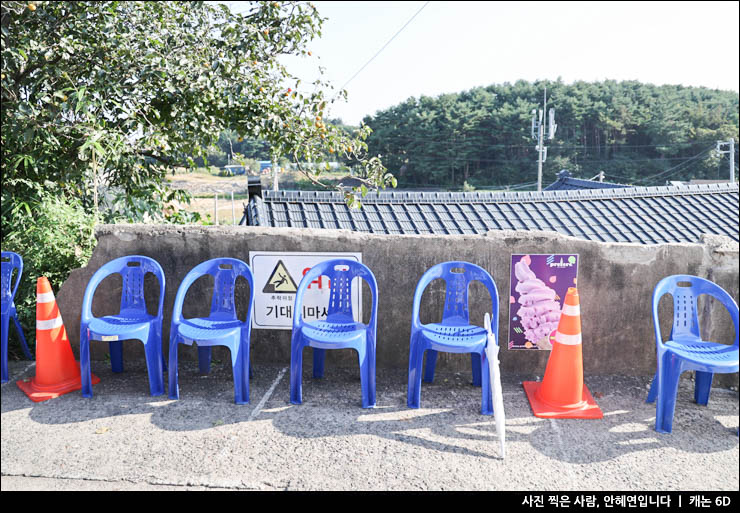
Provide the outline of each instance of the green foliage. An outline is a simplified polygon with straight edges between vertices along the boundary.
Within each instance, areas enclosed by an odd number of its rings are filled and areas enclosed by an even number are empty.
[[[273,156],[288,156],[300,162],[314,162],[324,154],[345,151],[367,168],[369,183],[380,187],[390,182],[381,163],[367,157],[363,140],[370,129],[360,129],[352,138],[322,120],[327,103],[320,80],[306,88],[281,63],[279,56],[307,54],[306,44],[319,34],[323,20],[313,5],[299,2],[255,2],[246,14],[233,14],[226,6],[200,2],[36,2],[34,10],[25,2],[2,2],[2,170],[5,177],[24,179],[13,182],[12,198],[35,195],[35,189],[25,187],[26,180],[35,183],[49,181],[59,185],[62,193],[81,198],[86,209],[93,208],[98,185],[108,186],[124,199],[153,194],[149,216],[156,220],[162,217],[155,207],[166,202],[162,185],[167,171],[177,166],[194,166],[193,156],[204,157],[226,129],[234,132],[242,139],[258,139],[268,144]]]
[[[656,86],[633,81],[577,82],[567,85],[559,81],[549,83],[520,81],[474,89],[460,93],[410,99],[364,120],[374,131],[367,141],[369,151],[382,155],[384,163],[405,187],[434,187],[458,189],[466,184],[476,188],[504,188],[510,185],[537,182],[537,151],[530,133],[532,109],[541,108],[545,85],[548,93],[548,106],[555,109],[558,128],[555,138],[546,142],[548,152],[543,171],[543,185],[550,184],[561,169],[569,169],[575,176],[590,178],[603,171],[608,181],[641,185],[662,185],[668,180],[709,179],[728,178],[726,159],[721,170],[717,159],[710,150],[718,140],[738,139],[738,94],[733,92],[681,86]]]
[[[53,193],[54,185],[47,184],[45,189],[39,188],[39,200],[32,203],[12,202],[3,191],[2,200],[3,210],[12,208],[13,212],[3,212],[3,218],[12,218],[15,225],[8,225],[3,222],[3,232],[9,232],[3,239],[2,250],[15,252],[22,256],[24,263],[23,276],[16,295],[19,317],[23,325],[27,337],[34,332],[35,321],[36,287],[37,277],[46,276],[56,291],[66,279],[70,270],[84,266],[90,257],[96,242],[93,234],[94,224],[94,217],[86,212],[78,200],[67,200],[62,196]],[[29,344],[34,339],[28,338]]]
[[[367,171],[368,184],[381,187],[392,182],[381,163],[366,154],[367,127],[350,136],[322,120],[327,104],[322,80],[305,86],[280,63],[282,55],[307,55],[306,44],[321,34],[322,19],[313,4],[298,2],[253,2],[244,14],[233,13],[224,5],[202,2],[79,1],[32,2],[4,1],[0,4],[2,69],[1,84],[2,156],[2,247],[17,250],[29,263],[31,273],[44,273],[59,284],[89,256],[88,229],[95,222],[194,222],[198,217],[170,208],[174,201],[189,201],[189,194],[166,187],[167,174],[181,168],[195,168],[195,157],[204,158],[224,132],[235,133],[239,140],[258,140],[269,146],[272,158],[288,157],[303,162],[315,162],[323,155],[351,149],[351,157]],[[320,182],[320,172],[309,172],[312,178]]]

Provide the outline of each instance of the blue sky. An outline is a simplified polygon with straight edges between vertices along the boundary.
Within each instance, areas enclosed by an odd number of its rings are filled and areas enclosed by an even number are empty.
[[[308,44],[313,57],[285,58],[285,64],[307,84],[318,78],[318,65],[326,67],[325,76],[337,89],[347,83],[348,101],[334,105],[329,116],[342,118],[345,123],[358,125],[363,117],[397,104],[412,96],[433,96],[504,82],[562,79],[566,83],[581,80],[636,80],[657,85],[678,84],[739,91],[740,38],[738,2],[450,2],[440,1],[378,2],[314,1],[321,15],[328,18],[324,25],[322,37]],[[244,9],[243,2],[224,2],[235,10]],[[396,37],[368,64],[371,59],[397,32]],[[412,22],[398,32],[413,17]]]

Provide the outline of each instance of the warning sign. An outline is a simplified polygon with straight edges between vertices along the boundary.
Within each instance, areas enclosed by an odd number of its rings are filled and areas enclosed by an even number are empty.
[[[250,251],[249,261],[255,280],[255,299],[252,326],[259,329],[292,329],[296,293],[303,276],[315,265],[325,260],[346,259],[362,262],[362,253],[312,253],[294,252],[290,253],[272,252],[260,252]],[[308,285],[303,297],[302,310],[302,317],[308,321],[323,319],[327,316],[331,284],[328,276],[321,276]],[[352,306],[356,321],[362,322],[362,293],[361,278],[355,278],[352,284]]]
[[[278,292],[287,293],[295,293],[297,290],[297,286],[287,270],[282,260],[279,260],[263,289],[263,293],[274,293]]]

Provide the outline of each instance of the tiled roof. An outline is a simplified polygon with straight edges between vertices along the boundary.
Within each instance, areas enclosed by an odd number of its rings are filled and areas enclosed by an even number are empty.
[[[609,182],[599,182],[592,180],[573,178],[567,170],[563,170],[557,174],[558,179],[544,189],[545,191],[562,190],[602,189],[621,188],[631,187],[630,185],[626,185]]]
[[[262,197],[253,194],[247,208],[247,222],[251,225],[279,227],[336,228],[372,233],[399,234],[475,234],[499,229],[552,231],[589,240],[613,242],[633,242],[647,244],[671,242],[697,242],[704,233],[725,235],[738,242],[738,183],[682,186],[638,187],[606,189],[530,192],[485,192],[451,193],[389,192],[371,193],[362,199],[363,209],[349,209],[341,194],[334,192],[262,191]]]

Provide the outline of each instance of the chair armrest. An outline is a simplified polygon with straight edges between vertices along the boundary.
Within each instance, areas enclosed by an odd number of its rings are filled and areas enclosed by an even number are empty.
[[[377,330],[377,321],[378,299],[378,291],[376,278],[372,272],[367,271],[363,271],[360,276],[368,285],[370,289],[372,298],[371,316],[368,325],[376,334]]]
[[[155,271],[153,273],[158,280],[160,286],[158,306],[157,313],[157,317],[161,319],[163,315],[164,299],[165,297],[166,281],[164,272],[160,265],[156,261],[152,259],[151,262],[153,263]]]
[[[189,272],[180,284],[177,291],[175,301],[173,306],[171,322],[171,328],[180,323],[183,321],[182,313],[182,309],[187,292],[193,283],[199,278],[208,273],[203,273],[196,267]]]
[[[656,343],[656,348],[661,349],[664,345],[662,340],[662,336],[660,328],[660,322],[658,314],[658,308],[660,300],[665,294],[671,294],[668,290],[669,278],[664,278],[655,287],[652,298],[652,313]]]
[[[733,345],[738,346],[740,330],[739,328],[740,323],[738,305],[730,295],[723,289],[715,284],[715,286],[710,290],[702,291],[705,293],[713,297],[721,303],[727,310],[730,315],[734,325],[735,331],[735,337]]]
[[[18,267],[18,272],[12,291],[10,298],[11,298],[11,302],[14,302],[15,296],[20,283],[23,269],[23,260],[19,258]]]
[[[94,273],[87,285],[84,292],[81,311],[81,324],[88,324],[94,317],[91,310],[93,298],[96,290],[102,281],[107,277],[116,272],[104,266]]]
[[[419,319],[421,300],[424,292],[428,285],[434,280],[442,277],[442,268],[438,265],[426,271],[417,284],[414,294],[412,313],[412,330],[420,329],[422,325]]]
[[[303,297],[310,283],[323,274],[324,270],[323,262],[312,267],[303,277],[299,283],[294,302],[293,323],[293,330],[297,330],[302,323],[302,315],[301,308],[303,301]]]

